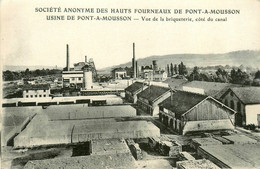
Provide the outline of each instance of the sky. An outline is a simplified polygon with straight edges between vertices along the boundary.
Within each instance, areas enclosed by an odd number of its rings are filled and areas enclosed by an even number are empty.
[[[28,66],[37,65],[65,67],[66,63],[66,44],[69,44],[70,50],[70,59],[71,65],[77,62],[84,61],[84,55],[94,59],[96,67],[99,69],[131,61],[132,57],[132,43],[135,42],[137,59],[155,55],[160,55],[190,53],[204,54],[211,53],[224,53],[239,50],[260,50],[260,2],[256,0],[199,0],[195,1],[191,0],[159,0],[145,1],[131,0],[121,1],[117,0],[97,1],[93,2],[89,0],[79,1],[59,0],[55,1],[43,0],[27,1],[29,0],[1,0],[1,63],[7,65],[15,65]],[[77,15],[86,16],[94,14],[82,13],[43,13],[35,12],[35,8],[41,7],[82,8],[106,8],[150,9],[224,9],[240,9],[240,15],[215,15],[193,14],[172,15],[160,14],[116,14],[130,16],[140,19],[137,21],[80,21],[76,20],[72,21],[54,21],[46,20],[46,15]],[[227,18],[228,22],[184,22],[180,23],[168,22],[148,22],[141,21],[141,16],[152,17],[191,17],[194,19],[201,17]]]

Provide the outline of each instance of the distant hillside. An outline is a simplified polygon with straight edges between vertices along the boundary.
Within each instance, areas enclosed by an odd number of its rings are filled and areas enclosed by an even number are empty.
[[[4,71],[8,70],[13,71],[24,71],[28,68],[30,69],[28,70],[32,70],[41,69],[39,70],[44,69],[56,69],[56,67],[54,66],[43,66],[39,65],[35,66],[16,66],[8,65],[4,65],[3,68]],[[60,70],[64,68],[58,67],[57,68],[57,69],[61,69]]]
[[[193,68],[195,66],[202,67],[211,66],[222,65],[239,66],[242,64],[247,67],[251,67],[253,68],[260,69],[260,50],[255,51],[251,50],[244,50],[242,51],[238,51],[221,54],[175,54],[163,55],[159,56],[157,55],[144,58],[140,59],[138,59],[138,66],[146,65],[150,65],[152,64],[152,60],[157,60],[158,66],[162,68],[165,68],[167,64],[173,63],[174,64],[179,64],[182,60],[186,66]],[[122,67],[131,66],[131,62],[129,60],[129,62],[111,67],[109,67],[99,70],[99,72],[110,72],[112,68],[117,67]]]

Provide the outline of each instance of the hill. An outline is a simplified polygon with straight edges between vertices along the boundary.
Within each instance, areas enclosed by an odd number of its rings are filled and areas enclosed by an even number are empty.
[[[167,64],[173,63],[174,64],[178,64],[182,61],[186,65],[191,68],[195,66],[201,67],[212,66],[221,65],[238,66],[242,65],[246,67],[251,67],[256,69],[260,69],[260,50],[245,50],[241,51],[236,51],[227,53],[219,54],[178,54],[160,55],[156,55],[136,60],[138,61],[138,66],[146,65],[150,65],[152,64],[152,60],[157,60],[158,66],[162,68],[165,68]],[[109,67],[99,70],[99,72],[110,72],[112,68],[117,67],[122,67],[131,66],[131,61],[128,62],[123,64],[122,64]]]

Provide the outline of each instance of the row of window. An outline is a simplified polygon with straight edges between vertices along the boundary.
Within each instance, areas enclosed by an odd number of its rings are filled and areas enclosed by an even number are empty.
[[[77,78],[73,77],[71,79],[72,81],[77,80],[75,79],[81,80],[81,77]]]
[[[33,95],[26,95],[26,98],[30,98],[28,97],[33,98]],[[40,98],[41,97],[46,97],[45,93],[44,95],[39,95]],[[38,97],[38,95],[35,95],[35,98]]]
[[[30,92],[28,91],[30,90],[26,90],[26,93]],[[45,88],[43,91],[46,92]],[[37,92],[37,90],[33,90],[36,92]]]

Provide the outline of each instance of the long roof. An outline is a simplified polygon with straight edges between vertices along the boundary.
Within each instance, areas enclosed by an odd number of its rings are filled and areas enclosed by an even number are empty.
[[[231,88],[231,89],[240,100],[245,104],[260,104],[260,87],[235,87]]]
[[[227,83],[214,82],[198,81],[192,81],[190,82],[185,84],[182,86],[189,87],[203,89],[206,95],[214,97],[218,99],[231,87],[242,86],[242,85]]]
[[[136,82],[132,84],[125,89],[127,91],[132,92],[130,93],[135,93],[139,90],[142,89],[143,86],[144,88],[145,84],[141,82]]]
[[[176,116],[180,116],[185,113],[193,107],[202,101],[207,98],[207,96],[199,94],[182,91],[176,91],[173,95],[169,97],[165,100],[159,104],[161,106],[169,110],[170,110],[176,114]]]
[[[176,89],[180,88],[181,86],[188,82],[188,80],[187,79],[183,79],[171,78],[166,79],[168,80],[163,81],[163,83],[167,83],[171,88]]]
[[[149,101],[153,101],[155,100],[164,94],[170,91],[170,88],[166,87],[151,85],[143,91],[136,96],[141,97],[148,100]]]

